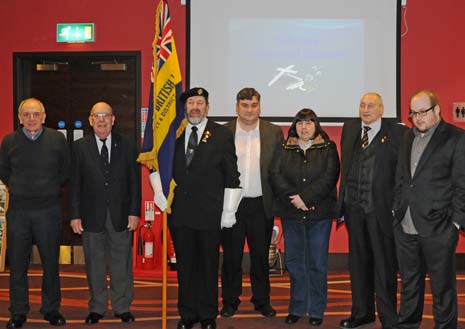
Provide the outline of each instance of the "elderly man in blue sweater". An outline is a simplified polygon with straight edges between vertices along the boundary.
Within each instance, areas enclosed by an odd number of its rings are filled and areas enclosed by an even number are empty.
[[[11,317],[6,326],[8,328],[20,328],[26,320],[29,309],[27,271],[33,242],[37,244],[43,269],[42,296],[42,303],[40,311],[46,321],[55,326],[64,325],[66,321],[59,311],[61,299],[58,261],[62,222],[60,202],[60,191],[62,184],[69,178],[70,156],[67,142],[61,133],[43,126],[46,116],[44,106],[38,99],[30,98],[21,102],[18,111],[19,120],[22,126],[12,133],[4,137],[0,150],[0,179],[9,187],[10,201],[7,216],[7,245],[10,268],[10,310]]]

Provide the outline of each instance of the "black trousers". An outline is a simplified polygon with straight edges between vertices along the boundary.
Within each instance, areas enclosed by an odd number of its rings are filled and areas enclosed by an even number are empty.
[[[395,229],[395,237],[401,278],[402,280],[401,299],[398,324],[395,328],[419,328],[421,323],[424,303],[425,277],[427,272],[430,278],[431,290],[433,298],[434,329],[445,328],[457,328],[457,298],[455,253],[458,240],[458,229],[451,223],[445,231],[430,237],[421,237],[417,235],[405,234],[399,224]]]
[[[240,303],[240,296],[242,292],[242,263],[244,243],[246,238],[249,249],[250,259],[250,276],[252,291],[252,295],[251,302],[257,306],[261,306],[270,302],[269,260],[269,250],[271,237],[274,223],[272,218],[267,218],[264,211],[262,197],[256,198],[244,198],[240,204],[236,215],[237,223],[231,228],[223,229],[221,235],[221,241],[223,249],[222,279],[222,296],[224,305],[230,305],[236,308]]]
[[[10,267],[10,307],[9,309],[12,316],[17,315],[26,315],[30,309],[29,302],[27,274],[30,260],[31,251],[33,243],[36,243],[39,251],[43,270],[42,287],[41,298],[42,296],[42,304],[40,310],[42,314],[59,309],[61,300],[59,269],[58,261],[62,224],[61,206],[57,205],[49,208],[32,210],[20,209],[9,209],[7,212],[7,250]]]
[[[178,293],[178,310],[182,319],[195,322],[216,319],[218,312],[218,275],[220,234],[220,230],[198,230],[185,227],[170,228],[174,244],[177,259]]]
[[[352,303],[351,316],[357,319],[370,318],[375,319],[375,294],[378,314],[383,327],[392,327],[397,321],[397,301],[396,297],[397,287],[397,263],[395,249],[394,236],[384,234],[378,219],[374,213],[365,213],[363,209],[357,206],[347,207],[345,217],[349,235],[349,265],[352,294]]]

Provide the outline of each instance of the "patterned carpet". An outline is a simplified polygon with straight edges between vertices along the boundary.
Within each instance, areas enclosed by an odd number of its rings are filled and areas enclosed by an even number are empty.
[[[271,277],[272,285],[272,304],[278,313],[276,318],[264,318],[253,310],[253,305],[249,302],[250,296],[250,280],[244,275],[244,293],[238,313],[233,318],[218,318],[218,328],[225,329],[243,328],[252,329],[258,329],[265,328],[270,329],[287,327],[284,323],[284,318],[287,314],[287,307],[289,300],[289,280],[286,272],[281,276],[275,276]],[[83,323],[87,313],[88,289],[83,265],[62,265],[61,279],[62,289],[62,312],[67,320],[66,328],[90,328]],[[161,277],[151,278],[135,277],[136,298],[133,303],[132,310],[136,317],[136,322],[123,326],[134,328],[161,328]],[[319,328],[337,328],[340,320],[350,315],[351,300],[350,283],[348,274],[341,272],[330,272],[328,277],[329,283],[328,302],[323,325]],[[39,314],[40,302],[41,272],[38,266],[33,266],[30,272],[30,295],[31,311],[28,315],[28,321],[23,328],[43,328],[50,327]],[[171,273],[168,280],[168,297],[167,310],[168,314],[167,329],[176,328],[176,324],[179,319],[176,308],[177,284],[175,274]],[[8,307],[8,272],[0,273],[0,327],[9,319]],[[459,294],[459,328],[465,328],[465,293],[465,274],[461,273],[457,275]],[[124,325],[118,319],[114,318],[110,308],[99,324],[92,326],[92,328],[118,328]],[[432,299],[428,289],[425,298],[425,314],[421,328],[432,328]],[[288,327],[296,329],[310,327],[306,318],[302,318],[297,324]],[[380,328],[380,323],[376,324],[364,328]],[[194,328],[201,328],[198,324]]]

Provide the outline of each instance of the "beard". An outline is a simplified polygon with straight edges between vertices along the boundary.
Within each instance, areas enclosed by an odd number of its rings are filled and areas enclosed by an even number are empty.
[[[204,118],[203,116],[199,117],[193,117],[189,116],[186,112],[186,118],[189,123],[193,125],[197,125],[201,123],[202,122]]]

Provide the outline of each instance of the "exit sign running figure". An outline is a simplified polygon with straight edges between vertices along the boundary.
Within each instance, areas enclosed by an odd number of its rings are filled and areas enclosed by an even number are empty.
[[[57,24],[57,42],[66,42],[70,43],[77,42],[95,42],[95,29],[93,23],[79,23],[77,24],[65,23],[63,24]]]

